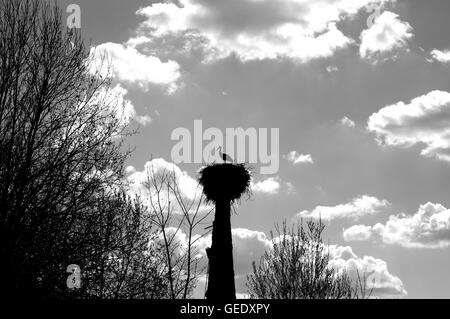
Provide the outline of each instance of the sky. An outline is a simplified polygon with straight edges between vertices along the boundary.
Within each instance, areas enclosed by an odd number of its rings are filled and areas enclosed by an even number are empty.
[[[341,269],[374,271],[376,279],[375,296],[394,298],[450,298],[450,200],[448,196],[450,185],[450,28],[450,2],[446,0],[232,0],[225,1],[211,0],[147,1],[143,0],[79,0],[82,34],[91,44],[95,60],[106,52],[112,61],[113,90],[126,111],[126,120],[140,131],[126,141],[135,150],[127,162],[129,179],[137,178],[151,162],[173,168],[186,179],[186,188],[193,186],[200,163],[173,163],[172,149],[178,142],[171,139],[173,131],[183,127],[194,135],[194,120],[201,120],[203,130],[217,127],[225,136],[226,128],[279,129],[279,138],[275,141],[280,152],[273,154],[279,166],[274,174],[264,174],[260,169],[261,163],[255,163],[251,198],[241,202],[232,218],[236,284],[238,295],[246,294],[244,275],[251,270],[251,260],[257,260],[270,245],[269,231],[279,222],[297,223],[302,218],[321,218],[327,225],[324,238],[331,246],[332,265]],[[58,0],[62,9],[75,2]]]

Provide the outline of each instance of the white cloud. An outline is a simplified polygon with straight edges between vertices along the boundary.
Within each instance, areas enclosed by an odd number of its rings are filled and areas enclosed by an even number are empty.
[[[177,87],[177,81],[180,76],[179,65],[175,62],[170,60],[166,62],[162,62],[158,57],[145,55],[141,53],[136,49],[132,47],[120,44],[108,42],[100,45],[91,49],[91,54],[93,61],[91,72],[93,73],[98,72],[103,76],[111,74],[119,81],[138,84],[141,88],[147,90],[150,84],[159,85],[166,87],[169,93],[173,92]],[[111,70],[108,69],[108,63],[111,63]]]
[[[386,106],[376,113],[372,114],[368,121],[368,129],[376,134],[379,143],[394,146],[399,146],[410,147],[415,145],[419,145],[424,147],[421,153],[423,156],[436,158],[441,160],[450,161],[450,93],[442,91],[433,91],[425,95],[421,96],[412,100],[408,105],[402,102],[392,105]]]
[[[244,276],[252,271],[252,261],[258,261],[263,256],[265,251],[271,248],[271,242],[263,232],[251,230],[244,228],[233,228],[232,232],[234,268],[236,276]],[[201,255],[206,256],[206,248],[211,246],[211,235],[209,235],[197,240],[196,247]]]
[[[279,179],[274,177],[271,177],[256,183],[251,182],[251,190],[256,193],[260,193],[272,195],[277,194],[279,193],[281,186]]]
[[[349,118],[345,116],[346,117],[343,117],[340,121],[341,125],[346,126],[351,128],[355,127],[355,122]]]
[[[266,1],[244,0],[215,1],[205,0],[178,0],[179,6],[173,3],[155,3],[139,10],[138,14],[143,15],[147,20],[140,25],[136,39],[130,39],[129,44],[139,45],[156,38],[162,38],[167,36],[183,38],[183,49],[202,46],[208,54],[207,59],[213,60],[235,54],[243,61],[251,60],[272,59],[287,57],[303,62],[318,58],[331,56],[338,50],[348,47],[354,41],[345,35],[336,27],[337,23],[354,16],[363,8],[373,2],[381,4],[390,0],[361,0],[357,1],[341,0],[280,0]],[[190,45],[193,40],[197,45]]]
[[[287,182],[285,183],[287,194],[289,195],[293,195],[297,194],[297,192],[296,188],[293,183],[289,182]]]
[[[330,73],[339,71],[339,68],[335,66],[327,66],[326,69],[327,72]]]
[[[314,163],[311,155],[309,154],[300,154],[296,151],[292,151],[282,157],[286,158],[285,159],[294,164],[309,163]]]
[[[442,63],[450,63],[450,50],[446,50],[442,51],[437,49],[435,49],[431,51],[431,55],[433,58],[433,59]]]
[[[345,241],[365,241],[371,238],[372,234],[371,228],[370,226],[360,225],[354,225],[349,228],[344,230],[343,235]]]
[[[180,257],[184,256],[187,252],[188,246],[188,237],[186,233],[181,229],[174,227],[169,227],[165,229],[165,235],[168,241],[172,246],[171,252],[174,258]],[[161,246],[165,245],[164,235],[162,231],[159,231],[156,235],[150,242],[151,245]]]
[[[108,90],[102,87],[98,90],[90,103],[94,104],[100,101],[105,104],[115,113],[116,117],[122,127],[129,124],[132,119],[142,125],[146,125],[152,121],[151,117],[147,115],[138,115],[135,108],[130,100],[126,98],[128,91],[119,84],[118,84]]]
[[[363,216],[368,215],[373,215],[379,212],[383,208],[391,204],[386,200],[381,200],[375,197],[365,195],[355,198],[350,202],[345,204],[341,204],[336,206],[318,206],[311,211],[304,210],[295,216],[302,218],[313,218],[317,219],[321,218],[323,220],[329,221],[334,219],[343,218],[351,218],[356,219]]]
[[[145,204],[149,205],[149,198],[150,194],[146,185],[148,178],[153,176],[157,177],[164,173],[173,175],[177,181],[181,196],[190,201],[199,199],[202,193],[202,189],[198,182],[186,172],[181,170],[178,166],[172,163],[168,162],[161,158],[159,158],[146,162],[142,171],[138,171],[132,165],[126,168],[129,193],[131,195],[140,195],[144,203]],[[176,209],[176,198],[170,198],[172,207]],[[167,200],[166,196],[162,196],[161,201]],[[203,208],[208,209],[205,205]]]
[[[386,244],[395,244],[409,248],[442,248],[450,246],[450,210],[439,204],[428,203],[420,206],[416,214],[412,215],[408,215],[402,214],[390,216],[388,221],[384,224],[379,223],[373,226],[364,226],[362,225],[354,226],[344,231],[344,238],[349,241],[369,239],[370,238],[378,238]]]
[[[408,23],[400,20],[398,15],[389,11],[385,11],[380,16],[376,18],[373,25],[369,28],[363,31],[360,36],[361,41],[360,50],[360,56],[365,59],[375,59],[382,58],[386,53],[407,47],[407,40],[413,37],[412,28]]]
[[[405,297],[407,294],[402,281],[397,277],[389,272],[386,261],[370,256],[358,257],[349,246],[345,246],[329,245],[330,259],[330,266],[339,271],[345,270],[355,283],[358,279],[358,271],[361,277],[366,276],[366,282],[368,293],[373,287],[372,297],[391,298],[398,298]]]
[[[271,248],[271,242],[263,232],[251,230],[243,228],[236,228],[232,230],[233,240],[233,248],[235,271],[235,275],[245,275],[251,272],[252,268],[252,262],[254,261],[258,262],[266,250]]]

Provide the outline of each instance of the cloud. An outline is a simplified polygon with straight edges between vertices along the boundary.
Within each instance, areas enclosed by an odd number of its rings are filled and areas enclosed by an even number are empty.
[[[188,237],[186,233],[181,229],[174,227],[167,227],[165,230],[165,234],[167,241],[171,243],[172,247],[171,252],[174,258],[182,257],[187,253],[188,245]],[[164,235],[162,231],[159,231],[150,241],[150,245],[155,245],[160,247],[165,245]]]
[[[358,218],[367,215],[373,215],[379,212],[383,208],[391,204],[386,200],[381,200],[375,197],[370,196],[366,195],[363,195],[353,199],[350,203],[342,204],[335,206],[318,206],[311,211],[304,210],[295,216],[302,218],[312,218],[325,220],[330,221],[334,219],[349,218],[357,219]]]
[[[252,262],[254,261],[258,262],[266,250],[271,248],[271,242],[263,232],[251,230],[243,228],[236,228],[232,230],[233,240],[233,245],[235,264],[235,271],[236,275],[246,275],[252,271]]]
[[[285,183],[287,194],[289,195],[293,195],[297,194],[297,192],[296,188],[293,183],[289,182],[287,182]]]
[[[370,226],[360,225],[354,225],[349,228],[344,230],[343,235],[345,241],[365,241],[371,238],[372,234],[372,230]]]
[[[311,155],[309,154],[300,154],[296,151],[292,151],[282,157],[284,158],[295,165],[297,164],[306,163],[314,163]]]
[[[389,0],[362,0],[358,1],[338,0],[307,0],[303,1],[291,0],[258,1],[252,0],[230,0],[225,2],[206,0],[178,0],[179,5],[169,2],[155,3],[139,10],[138,13],[146,18],[139,28],[135,39],[130,39],[129,43],[135,45],[141,45],[156,39],[176,37],[180,39],[179,43],[183,43],[182,50],[202,47],[207,55],[206,60],[211,61],[229,56],[234,54],[243,61],[269,59],[288,58],[303,62],[318,58],[330,57],[337,51],[345,48],[354,42],[337,28],[337,23],[354,16],[369,4],[374,2],[382,5]]]
[[[340,69],[336,66],[328,66],[327,65],[326,70],[328,73],[338,72],[339,70]]]
[[[433,59],[442,63],[450,63],[450,50],[446,50],[442,51],[437,49],[435,49],[431,51],[431,55],[433,58]]]
[[[233,251],[234,261],[234,268],[236,276],[244,276],[252,271],[252,262],[254,261],[258,262],[260,258],[264,255],[264,252],[272,247],[271,242],[266,236],[264,232],[256,231],[243,228],[233,228],[232,231]],[[203,237],[196,242],[196,247],[201,255],[206,256],[206,248],[211,246],[211,235]]]
[[[433,91],[425,95],[413,99],[408,105],[402,102],[385,107],[370,116],[367,127],[369,131],[376,133],[379,144],[408,147],[419,145],[423,147],[421,155],[446,161],[450,161],[450,93],[443,91]]]
[[[344,126],[350,127],[351,128],[355,127],[355,122],[349,118],[345,116],[346,117],[344,117],[340,120],[340,124]]]
[[[256,193],[261,193],[270,195],[274,195],[279,193],[281,186],[279,179],[280,178],[271,177],[256,183],[251,182],[251,190]]]
[[[353,226],[344,231],[344,239],[348,241],[363,240],[368,240],[369,238],[380,239],[383,243],[393,245],[399,245],[408,248],[428,248],[433,249],[450,247],[450,210],[439,204],[427,203],[420,206],[416,214],[412,215],[408,215],[402,214],[390,216],[388,221],[384,224],[379,223],[373,226],[367,226],[361,225]]]
[[[374,297],[389,298],[398,298],[405,297],[407,294],[402,281],[397,277],[389,272],[386,261],[370,256],[358,257],[353,251],[351,247],[347,246],[330,245],[328,248],[330,255],[330,266],[339,271],[345,271],[355,283],[358,279],[358,271],[360,276],[366,275],[366,285],[369,292],[373,287],[372,296]]]
[[[162,176],[163,173],[168,174],[173,174],[173,175],[178,183],[178,187],[181,195],[185,200],[192,201],[198,199],[201,195],[202,191],[201,187],[195,179],[190,176],[187,172],[183,171],[175,164],[168,162],[161,158],[159,158],[146,162],[142,171],[138,171],[132,165],[126,168],[128,187],[128,193],[131,195],[137,195],[141,196],[144,203],[145,204],[149,205],[149,201],[148,196],[150,196],[148,189],[146,185],[148,178]],[[176,209],[176,198],[170,198],[172,207]],[[167,200],[165,195],[162,201]]]
[[[146,125],[152,121],[151,117],[147,115],[138,115],[135,108],[130,100],[126,98],[128,91],[119,84],[109,89],[101,88],[98,90],[90,103],[94,104],[99,102],[104,103],[113,111],[116,116],[116,118],[121,126],[126,126],[133,120],[137,122],[142,125]]]
[[[407,47],[407,40],[413,37],[412,28],[408,23],[400,20],[398,15],[389,11],[385,11],[380,16],[376,18],[373,25],[369,28],[363,31],[360,36],[361,41],[360,48],[360,54],[361,58],[372,60],[384,57],[387,53]]]
[[[112,73],[113,77],[119,81],[133,84],[137,84],[143,89],[147,90],[150,85],[158,85],[166,87],[169,93],[175,91],[177,87],[177,81],[180,76],[179,64],[170,60],[166,62],[162,62],[158,57],[146,55],[141,53],[135,48],[115,43],[107,42],[91,49],[91,54],[93,61],[91,72],[94,73],[97,71],[104,77]],[[108,71],[108,64],[110,61],[112,69]]]

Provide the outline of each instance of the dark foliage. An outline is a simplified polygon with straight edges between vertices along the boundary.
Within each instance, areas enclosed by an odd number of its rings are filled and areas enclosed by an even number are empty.
[[[123,138],[128,134],[110,101],[106,98],[111,81],[91,74],[89,50],[84,44],[79,32],[67,30],[62,22],[60,9],[48,1],[30,0],[0,0],[0,249],[1,297],[62,298],[82,297],[105,298],[157,298],[165,295],[164,274],[158,273],[158,251],[150,251],[148,247],[151,223],[143,212],[140,204],[127,198],[121,188],[123,165],[127,153],[122,151]],[[66,287],[67,267],[72,264],[80,265],[82,279],[81,288],[74,293]]]
[[[330,256],[328,249],[323,243],[321,236],[325,226],[320,222],[309,221],[306,228],[301,222],[297,227],[288,228],[285,222],[282,228],[276,227],[276,237],[271,231],[272,247],[261,259],[259,265],[253,262],[253,273],[247,277],[247,287],[251,298],[270,299],[339,299],[368,298],[365,284],[360,281],[353,282],[345,272],[339,272],[329,266]]]
[[[71,259],[77,261],[82,271],[82,288],[78,291],[72,291],[70,297],[121,299],[153,299],[168,298],[168,284],[164,270],[161,266],[162,252],[148,244],[156,237],[156,228],[153,222],[153,216],[149,214],[144,206],[140,203],[139,199],[131,200],[122,191],[114,195],[103,196],[95,210],[90,214],[84,224],[79,227],[80,232],[76,235],[84,238],[90,245],[84,250],[75,252]]]

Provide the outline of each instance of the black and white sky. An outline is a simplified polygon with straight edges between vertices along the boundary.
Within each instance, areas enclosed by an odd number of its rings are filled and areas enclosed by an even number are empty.
[[[181,175],[187,192],[193,185],[199,164],[181,164],[171,166],[172,131],[181,127],[194,131],[194,120],[202,120],[203,128],[216,127],[225,132],[225,128],[279,128],[279,170],[273,175],[254,174],[253,200],[242,202],[232,220],[238,293],[245,294],[244,279],[253,259],[258,259],[269,245],[269,229],[281,221],[295,222],[300,218],[321,216],[327,226],[325,238],[332,248],[332,261],[335,266],[355,270],[373,269],[379,278],[375,294],[382,297],[432,298],[450,298],[450,2],[446,0],[182,0],[175,1],[119,0],[77,0],[81,10],[81,32],[98,52],[108,52],[113,65],[114,89],[124,106],[131,126],[139,126],[139,133],[129,139],[129,144],[136,149],[128,161],[129,180],[140,180],[151,157],[155,165],[171,167]],[[74,1],[58,0],[63,8]]]

